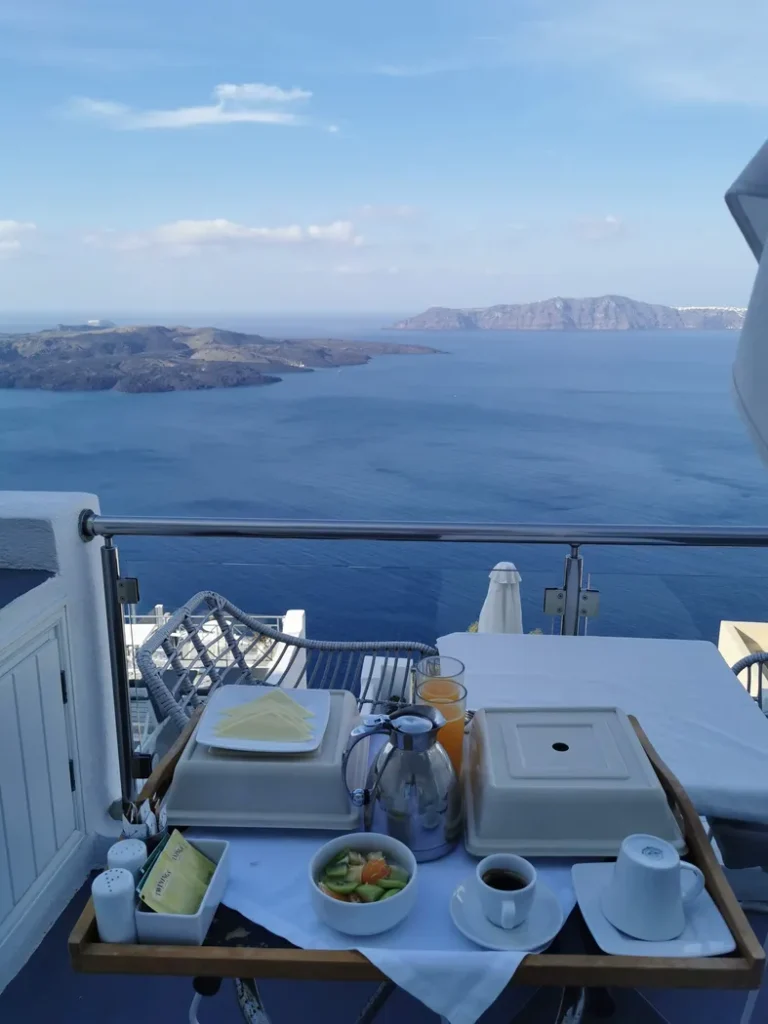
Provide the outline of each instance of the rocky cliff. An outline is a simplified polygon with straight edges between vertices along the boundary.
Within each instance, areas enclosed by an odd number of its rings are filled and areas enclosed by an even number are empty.
[[[554,298],[531,303],[463,309],[433,307],[418,315],[394,324],[394,329],[409,330],[638,330],[740,329],[746,310],[733,307],[674,307],[637,301],[623,296],[608,295],[595,298]]]
[[[280,382],[275,373],[309,372],[313,369],[364,364],[377,355],[432,353],[436,350],[419,345],[354,342],[331,339],[269,339],[262,336],[212,328],[169,327],[154,325],[116,327],[90,323],[25,334],[0,334],[0,388],[29,388],[51,390],[114,390],[132,392],[153,392],[263,385]]]

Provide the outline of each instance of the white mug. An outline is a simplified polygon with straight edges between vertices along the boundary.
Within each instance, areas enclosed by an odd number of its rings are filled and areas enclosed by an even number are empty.
[[[663,941],[677,938],[685,929],[685,909],[703,890],[705,882],[702,872],[692,864],[681,862],[678,853],[671,844],[660,838],[644,834],[635,834],[624,838],[614,869],[611,881],[602,893],[602,910],[608,921],[621,931],[635,938],[650,941]]]
[[[487,919],[499,927],[506,929],[512,929],[523,923],[527,918],[534,900],[537,876],[534,866],[524,858],[511,854],[495,854],[485,858],[477,865],[477,887],[482,908]],[[509,890],[492,887],[482,879],[491,870],[508,871],[525,881],[525,887],[513,890]]]

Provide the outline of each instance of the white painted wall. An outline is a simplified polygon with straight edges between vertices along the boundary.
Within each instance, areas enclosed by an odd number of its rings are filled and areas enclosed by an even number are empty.
[[[35,723],[31,686],[41,665],[43,673],[55,672],[54,653],[67,675],[69,698],[65,711],[66,741],[75,766],[76,788],[71,809],[73,829],[60,817],[60,836],[53,821],[56,850],[46,849],[35,864],[35,878],[25,878],[22,894],[0,924],[0,991],[18,971],[87,876],[107,838],[115,838],[120,826],[108,815],[108,807],[120,794],[107,632],[100,563],[101,540],[82,542],[77,531],[82,509],[100,510],[95,495],[40,492],[0,492],[0,569],[45,569],[57,575],[0,609],[0,674],[6,703],[25,707],[26,750],[45,740],[58,764],[63,757],[60,729],[47,740],[44,734],[46,715],[51,723],[51,708],[39,707],[40,721]],[[52,837],[47,822],[51,806],[25,797],[37,845]],[[41,780],[49,777],[49,765],[40,757],[40,778],[33,776],[34,761],[19,744],[17,753],[23,760],[29,783],[25,793],[43,792]],[[53,674],[39,687],[47,702],[56,697]],[[15,830],[13,842],[23,841],[23,830]],[[14,822],[5,822],[6,831],[14,828]]]
[[[115,824],[108,814],[108,806],[120,793],[106,619],[100,561],[101,539],[83,543],[78,534],[78,519],[83,509],[100,510],[97,496],[80,493],[26,492],[0,492],[0,568],[8,567],[2,552],[12,551],[16,568],[50,568],[46,565],[23,566],[23,541],[31,535],[26,527],[30,522],[47,524],[54,536],[57,576],[0,610],[0,653],[22,641],[31,628],[63,610],[68,650],[79,785],[85,814],[85,832],[111,835]],[[39,558],[39,545],[35,546],[29,557]]]
[[[14,658],[0,662],[0,925],[23,899],[29,889],[56,857],[58,852],[78,829],[80,817],[69,774],[72,746],[60,679],[62,663],[58,630],[53,628],[37,637]]]
[[[0,764],[11,774],[27,773],[22,807],[18,791],[5,785],[0,796],[17,813],[31,816],[22,829],[0,822],[0,846],[14,846],[15,875],[0,886],[0,991],[19,970],[103,854],[105,845],[118,836],[119,824],[109,816],[108,808],[120,794],[109,651],[101,569],[102,540],[82,542],[77,529],[82,510],[100,511],[97,497],[83,493],[0,492],[0,569],[43,569],[56,575],[0,609],[0,713],[21,702],[25,708],[25,743],[19,743],[11,720],[8,747]],[[39,678],[39,656],[52,674],[37,689],[49,701],[60,696],[50,696],[58,666],[66,669],[70,697],[64,711],[65,738],[59,728],[55,737],[45,737],[45,710],[40,702],[40,719],[35,721],[32,683]],[[58,804],[54,815],[51,803],[37,800],[51,780],[51,768],[41,744],[51,749],[57,768],[73,757],[77,788],[64,818]],[[284,615],[283,630],[293,636],[306,636],[305,612],[293,609]],[[290,686],[303,670],[306,655],[301,651],[282,683]],[[25,843],[35,864],[24,865],[15,851]],[[40,757],[40,776],[34,776],[33,750]],[[59,665],[53,663],[54,646]]]

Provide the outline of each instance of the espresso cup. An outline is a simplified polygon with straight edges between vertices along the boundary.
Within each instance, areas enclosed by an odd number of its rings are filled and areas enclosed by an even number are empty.
[[[496,926],[506,929],[515,928],[526,920],[534,900],[537,876],[535,868],[530,862],[519,856],[511,854],[495,854],[485,858],[477,865],[477,887],[482,910],[487,919]],[[483,878],[494,871],[500,883],[511,880],[510,876],[517,880],[519,887],[507,887],[503,888],[488,884]]]
[[[664,941],[677,938],[685,929],[685,909],[703,890],[705,882],[702,872],[696,866],[681,861],[675,848],[663,839],[645,834],[635,834],[624,838],[609,884],[603,891],[601,901],[603,913],[609,922],[626,934],[638,939],[650,941]]]

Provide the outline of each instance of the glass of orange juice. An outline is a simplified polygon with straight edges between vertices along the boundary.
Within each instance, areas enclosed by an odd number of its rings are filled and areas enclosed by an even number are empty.
[[[463,683],[464,665],[457,659],[439,656],[430,656],[417,663],[415,670],[415,703],[431,705],[440,711],[446,720],[446,725],[438,732],[438,740],[448,754],[458,777],[461,773],[467,691]]]

